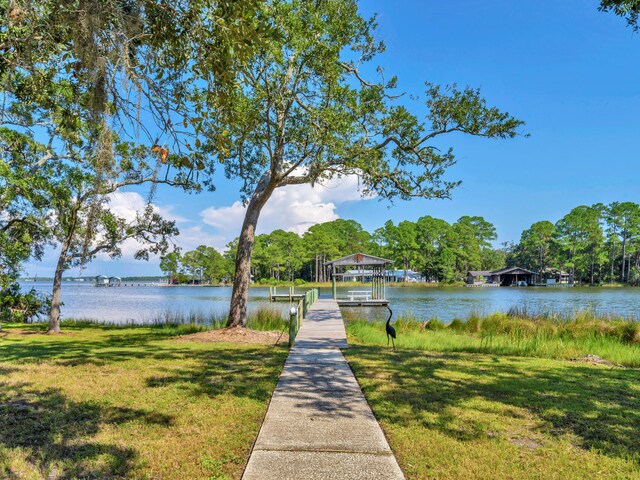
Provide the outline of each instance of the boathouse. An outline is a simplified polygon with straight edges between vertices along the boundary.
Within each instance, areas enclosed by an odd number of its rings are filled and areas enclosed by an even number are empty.
[[[424,277],[418,272],[413,271],[409,269],[408,271],[401,270],[387,269],[385,272],[385,279],[387,283],[394,283],[406,281],[415,283],[424,281]],[[351,282],[356,282],[369,283],[373,281],[373,270],[369,269],[364,270],[350,269],[336,274],[336,276],[338,281]]]
[[[94,284],[97,287],[102,287],[121,286],[121,278],[113,276],[109,277],[103,275],[99,275],[95,277]]]
[[[509,267],[503,269],[487,271],[469,271],[467,282],[468,285],[477,286],[487,285],[498,286],[530,286],[535,285],[535,279],[538,273],[519,267]]]
[[[544,281],[543,279],[544,284],[548,286],[561,285],[567,285],[573,283],[571,274],[567,272],[554,268],[548,267],[544,269],[543,273]]]

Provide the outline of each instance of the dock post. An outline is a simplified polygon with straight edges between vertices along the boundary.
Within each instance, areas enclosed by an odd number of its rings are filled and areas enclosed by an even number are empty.
[[[293,347],[296,333],[297,321],[298,311],[297,313],[296,307],[291,307],[289,314],[289,348]]]
[[[307,291],[304,296],[303,296],[301,301],[303,302],[303,317],[306,316],[307,312],[308,312],[309,300],[309,291]]]
[[[303,299],[298,300],[297,321],[297,328],[296,333],[300,329],[302,325],[303,319],[306,314],[304,310]]]
[[[333,265],[332,268],[332,291],[333,299],[336,300],[337,298],[337,289],[335,271],[335,265]]]

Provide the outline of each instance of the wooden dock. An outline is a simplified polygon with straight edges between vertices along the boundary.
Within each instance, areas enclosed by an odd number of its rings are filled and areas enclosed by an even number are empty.
[[[388,306],[389,302],[387,299],[378,299],[360,300],[338,299],[336,301],[340,307],[361,307],[363,306],[380,307]]]
[[[305,297],[305,295],[303,294],[271,294],[270,296],[270,300],[271,302],[282,301],[287,301],[291,302],[295,300],[296,301],[297,301]]]
[[[291,286],[286,288],[286,293],[277,293],[277,287],[269,287],[269,296],[270,302],[285,301],[291,303],[296,302],[301,300],[305,297],[306,293],[295,293],[295,287]]]

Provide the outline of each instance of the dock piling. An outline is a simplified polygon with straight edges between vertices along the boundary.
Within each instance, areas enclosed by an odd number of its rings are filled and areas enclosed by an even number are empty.
[[[295,307],[291,307],[289,314],[289,347],[291,348],[293,347],[298,327],[298,311]]]

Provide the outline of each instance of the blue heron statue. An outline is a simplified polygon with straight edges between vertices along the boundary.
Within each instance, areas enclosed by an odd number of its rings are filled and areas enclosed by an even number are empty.
[[[389,306],[387,306],[388,311],[389,309],[390,314],[385,326],[388,343],[387,345],[389,346],[389,341],[391,341],[394,351],[395,349],[395,345],[394,341],[396,338],[396,331],[393,326],[390,325],[390,323],[393,313]]]

